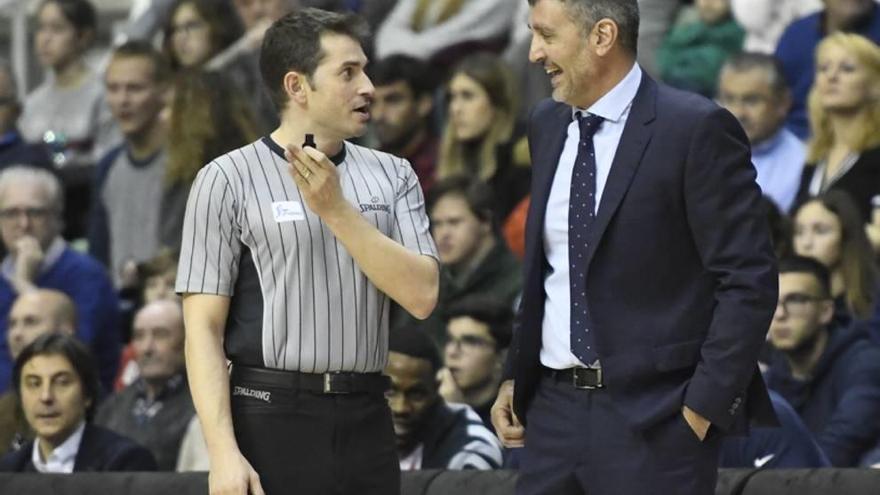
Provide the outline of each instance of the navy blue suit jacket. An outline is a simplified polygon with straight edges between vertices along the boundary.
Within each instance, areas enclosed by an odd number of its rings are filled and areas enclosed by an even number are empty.
[[[684,403],[722,429],[745,431],[747,418],[776,422],[756,361],[776,306],[778,277],[765,219],[759,206],[760,194],[746,136],[734,117],[707,99],[660,85],[644,74],[631,109],[590,234],[588,256],[579,268],[587,274],[587,301],[607,391],[635,428],[645,430],[679,412]],[[572,117],[570,106],[545,99],[532,112],[528,137],[533,166],[531,202],[526,228],[523,295],[513,344],[506,370],[507,378],[515,378],[514,411],[523,422],[540,375],[541,332],[545,298],[544,281],[549,270],[542,242],[545,211],[553,178]]]
[[[106,429],[90,424],[86,424],[80,446],[75,458],[74,467],[74,472],[133,471],[153,471],[157,470],[156,462],[153,456],[148,450],[129,439]],[[19,450],[6,454],[0,461],[0,472],[36,472],[32,460],[33,440],[24,445]]]

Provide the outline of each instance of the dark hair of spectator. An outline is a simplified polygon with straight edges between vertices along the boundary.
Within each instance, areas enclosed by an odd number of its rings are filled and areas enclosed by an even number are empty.
[[[567,7],[575,20],[583,23],[584,33],[589,32],[597,22],[603,19],[611,19],[618,27],[620,45],[635,56],[637,53],[638,35],[640,20],[639,8],[637,0],[561,0]],[[528,0],[529,4],[533,6],[541,0]]]
[[[470,210],[480,221],[494,223],[493,214],[494,195],[491,187],[484,182],[466,176],[458,175],[441,180],[432,187],[427,200],[427,210],[429,214],[440,199],[446,196],[459,196],[465,200]]]
[[[460,317],[469,317],[477,321],[488,325],[490,333],[496,342],[496,349],[505,349],[509,346],[512,336],[513,312],[510,306],[492,297],[483,295],[474,295],[463,298],[451,305],[446,312],[447,321]]]
[[[389,352],[394,352],[411,357],[425,360],[430,363],[432,371],[432,377],[442,366],[442,361],[437,347],[427,334],[416,326],[407,326],[398,328],[391,329],[389,333]]]
[[[223,73],[193,69],[181,72],[176,81],[171,113],[168,166],[166,174],[166,184],[182,183],[187,185],[194,179],[202,166],[221,155],[250,143],[259,137],[258,124],[246,96]]]
[[[840,268],[843,278],[847,305],[855,317],[863,319],[872,315],[874,298],[877,285],[878,275],[871,246],[864,229],[862,217],[856,205],[848,193],[840,190],[831,190],[807,201],[797,209],[799,210],[809,203],[818,202],[836,216],[841,226]]]
[[[168,81],[171,73],[169,61],[165,56],[150,43],[142,40],[130,40],[114,49],[111,59],[124,58],[143,58],[149,60],[153,66],[153,80],[158,83],[164,83]]]
[[[86,346],[74,337],[60,333],[50,333],[40,336],[22,350],[15,362],[12,374],[14,389],[20,398],[21,394],[21,377],[23,367],[33,358],[39,356],[59,355],[67,359],[79,377],[85,398],[90,399],[90,404],[86,411],[86,422],[91,421],[98,401],[100,388],[98,376],[98,370],[92,354]]]
[[[164,29],[163,51],[167,56],[173,70],[179,69],[180,65],[173,53],[172,45],[173,31],[173,19],[177,11],[184,5],[192,5],[200,16],[208,25],[212,47],[211,57],[219,53],[239,39],[244,33],[243,25],[230,0],[177,0],[168,15]]]
[[[294,71],[304,75],[314,87],[313,77],[316,69],[325,56],[321,41],[322,35],[331,33],[351,37],[363,45],[369,33],[366,22],[356,15],[335,13],[313,8],[306,8],[289,13],[273,23],[264,36],[260,56],[260,69],[263,80],[279,113],[284,109],[287,103],[287,97],[283,85],[284,76],[289,72]]]
[[[812,275],[818,283],[821,293],[821,297],[830,297],[831,291],[829,270],[821,263],[814,258],[794,255],[780,259],[778,266],[778,270],[780,274],[795,273],[800,273]]]
[[[785,94],[789,89],[785,79],[783,68],[780,61],[774,55],[752,52],[743,52],[733,55],[727,59],[722,68],[722,73],[725,71],[730,71],[738,73],[751,71],[758,69],[766,72],[769,78],[770,87],[774,94],[779,95]]]
[[[487,181],[496,175],[498,168],[496,154],[498,146],[509,141],[513,134],[517,112],[518,97],[515,78],[507,65],[497,56],[487,53],[479,53],[466,57],[453,69],[450,81],[458,75],[463,75],[475,81],[487,94],[494,112],[491,125],[484,135],[476,140],[476,143],[464,143],[455,135],[453,119],[448,119],[443,134],[440,147],[437,168],[438,177],[442,179],[453,175],[466,174]],[[465,146],[478,149],[478,170],[469,170],[473,166],[465,161]]]
[[[776,203],[766,196],[762,196],[761,205],[764,210],[769,226],[771,236],[771,240],[777,259],[783,258],[793,254],[792,241],[792,231],[791,220],[781,212]]]
[[[78,35],[90,33],[93,37],[97,29],[97,16],[95,7],[89,0],[44,0],[37,11],[41,11],[47,4],[52,3],[56,4],[67,21],[71,23]]]
[[[404,55],[393,55],[376,62],[369,67],[370,79],[376,87],[389,85],[399,82],[405,82],[416,98],[431,93],[435,88],[436,79],[432,73],[429,65],[415,58]]]

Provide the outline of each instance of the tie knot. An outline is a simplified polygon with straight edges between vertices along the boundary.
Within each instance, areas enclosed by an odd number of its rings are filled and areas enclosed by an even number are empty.
[[[591,114],[578,112],[577,117],[579,124],[581,139],[591,139],[598,130],[604,120],[601,116]]]

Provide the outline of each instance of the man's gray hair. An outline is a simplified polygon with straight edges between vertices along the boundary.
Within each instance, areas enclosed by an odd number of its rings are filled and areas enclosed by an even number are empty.
[[[788,91],[789,88],[786,82],[782,64],[777,58],[769,54],[750,52],[743,52],[732,56],[723,64],[721,74],[725,71],[742,72],[746,72],[757,69],[765,71],[768,76],[771,89],[775,94],[780,95]]]
[[[46,192],[49,207],[59,218],[63,211],[64,200],[63,191],[61,184],[57,177],[45,169],[20,165],[15,165],[7,168],[0,172],[0,207],[4,206],[6,191],[10,188],[21,187],[22,184],[37,184]]]
[[[589,32],[596,23],[603,19],[609,19],[617,24],[619,32],[618,38],[620,45],[634,55],[637,55],[638,34],[640,19],[639,9],[637,0],[553,0],[562,2],[569,11],[574,21],[583,23],[583,29],[585,33]],[[529,4],[533,6],[538,2],[547,0],[528,0]]]

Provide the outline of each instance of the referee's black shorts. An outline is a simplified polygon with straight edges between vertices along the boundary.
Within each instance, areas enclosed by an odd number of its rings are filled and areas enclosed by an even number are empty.
[[[233,367],[231,378],[231,410],[235,436],[241,451],[260,476],[262,485],[267,495],[301,494],[306,495],[395,495],[400,494],[400,474],[392,422],[386,399],[381,391],[339,394],[326,394],[268,383],[246,369]]]

